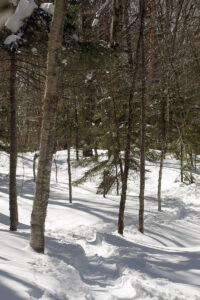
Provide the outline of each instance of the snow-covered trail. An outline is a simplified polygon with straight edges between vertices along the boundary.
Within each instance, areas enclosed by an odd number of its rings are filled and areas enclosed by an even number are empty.
[[[110,300],[127,299],[182,300],[186,299],[196,300],[200,299],[200,187],[198,183],[189,186],[183,185],[177,182],[179,162],[171,159],[166,160],[163,177],[163,212],[157,213],[156,191],[157,187],[158,165],[147,162],[147,176],[145,206],[145,235],[140,234],[137,230],[139,181],[137,177],[129,182],[129,194],[126,209],[125,233],[123,238],[117,234],[117,224],[119,197],[109,194],[106,199],[99,195],[95,195],[97,180],[93,180],[73,189],[73,204],[68,203],[68,194],[66,159],[66,151],[57,152],[56,158],[58,165],[58,183],[55,182],[55,166],[53,166],[51,190],[46,227],[46,255],[35,254],[28,246],[30,230],[30,217],[34,188],[34,184],[32,180],[32,154],[19,155],[18,166],[19,208],[20,225],[17,233],[8,232],[9,219],[8,214],[8,156],[4,153],[0,153],[0,237],[1,241],[0,254],[0,300],[36,299],[45,300],[85,299]],[[82,168],[73,169],[73,178],[78,178],[83,172]]]

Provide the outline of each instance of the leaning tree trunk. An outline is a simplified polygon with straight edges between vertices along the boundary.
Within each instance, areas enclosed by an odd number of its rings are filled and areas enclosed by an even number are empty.
[[[60,66],[60,60],[64,27],[64,23],[66,12],[66,0],[56,0],[54,14],[51,26],[50,37],[48,48],[47,68],[46,83],[44,99],[44,109],[40,142],[40,148],[38,168],[33,208],[31,218],[31,234],[30,245],[35,251],[43,253],[44,251],[44,241],[45,221],[49,195],[52,160],[54,150],[56,127],[56,121],[58,98],[57,91],[58,93],[58,86]]]
[[[16,66],[15,55],[13,54],[11,55],[10,76],[10,171],[9,192],[9,197],[10,219],[10,229],[11,231],[15,231],[17,230],[18,222],[18,216],[17,195],[16,173],[17,163],[17,114],[16,109],[17,111],[16,96]]]

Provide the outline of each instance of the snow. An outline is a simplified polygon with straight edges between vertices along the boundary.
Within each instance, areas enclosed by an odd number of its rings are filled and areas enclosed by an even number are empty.
[[[110,2],[110,0],[106,0],[105,2],[96,13],[95,17],[92,23],[92,27],[94,27],[98,25],[100,17],[102,13],[107,6]]]
[[[41,4],[40,8],[42,9],[47,13],[51,15],[55,14],[54,13],[54,4],[52,3],[45,3]]]
[[[99,22],[99,18],[97,17],[95,17],[93,21],[92,26],[93,27],[97,26]]]
[[[38,54],[38,50],[36,48],[32,48],[31,51],[33,55],[37,55]]]
[[[23,21],[27,18],[31,16],[35,8],[36,10],[37,6],[34,1],[35,0],[20,0],[15,12],[15,14],[8,18],[8,19],[5,24],[5,25],[12,33],[16,33],[23,25]]]
[[[16,41],[19,40],[21,37],[18,35],[13,34],[11,35],[10,35],[5,39],[4,44],[6,45],[10,45],[12,43],[18,42]]]
[[[15,6],[17,6],[18,0],[9,0],[9,2],[13,4]]]
[[[91,300],[125,300],[129,299],[150,300],[198,300],[200,293],[200,200],[200,175],[196,173],[197,183],[190,185],[184,185],[178,182],[179,174],[179,162],[169,156],[165,161],[163,175],[163,212],[157,213],[157,207],[156,194],[159,164],[147,162],[145,208],[145,235],[140,234],[137,229],[138,211],[139,176],[131,174],[128,189],[128,197],[125,215],[125,229],[124,238],[116,233],[119,202],[119,197],[112,193],[105,198],[95,193],[99,178],[93,179],[78,187],[73,188],[73,204],[68,203],[67,151],[61,151],[56,153],[56,160],[58,168],[58,180],[56,184],[55,167],[54,163],[51,181],[51,190],[46,223],[46,251],[45,255],[35,253],[29,248],[30,219],[34,189],[32,166],[34,153],[19,154],[17,175],[18,189],[19,215],[20,224],[18,232],[12,233],[8,231],[9,221],[8,198],[8,175],[9,155],[0,151],[0,197],[1,201],[0,216],[0,299],[5,300],[37,299],[44,300]],[[72,169],[73,178],[78,179],[87,168],[79,167]],[[72,153],[73,159],[76,153]]]

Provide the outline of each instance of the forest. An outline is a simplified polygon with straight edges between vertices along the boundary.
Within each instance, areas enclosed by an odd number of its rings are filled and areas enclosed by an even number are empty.
[[[0,0],[0,226],[0,300],[134,300],[200,300],[200,103],[200,0],[74,0]]]

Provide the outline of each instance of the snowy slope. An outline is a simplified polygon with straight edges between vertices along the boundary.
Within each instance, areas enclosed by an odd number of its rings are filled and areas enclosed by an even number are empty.
[[[33,154],[19,154],[18,169],[19,212],[20,224],[18,233],[9,233],[8,228],[9,223],[8,200],[8,155],[0,152],[0,238],[1,242],[0,253],[0,300],[32,299],[49,300],[53,299],[58,300],[90,299],[101,300],[135,299],[172,300],[200,300],[200,187],[198,183],[188,186],[175,182],[179,175],[179,162],[170,158],[165,161],[163,189],[164,204],[162,213],[157,212],[156,194],[158,171],[158,165],[147,162],[147,179],[146,188],[145,235],[137,232],[139,182],[137,177],[129,182],[129,193],[126,212],[126,227],[124,237],[119,236],[116,231],[119,201],[119,197],[110,194],[105,200],[102,196],[94,194],[97,183],[93,180],[73,189],[74,204],[68,204],[68,195],[66,151],[57,152],[56,158],[58,165],[58,184],[55,179],[55,168],[53,164],[51,191],[46,228],[46,255],[36,254],[29,248],[30,218],[34,187],[32,172],[32,164]],[[73,178],[79,178],[83,171],[80,167],[73,170]]]

